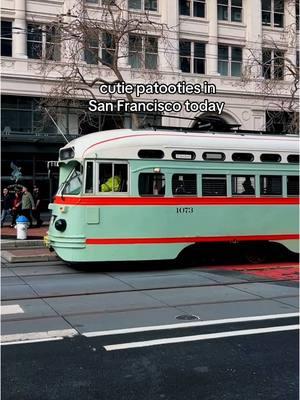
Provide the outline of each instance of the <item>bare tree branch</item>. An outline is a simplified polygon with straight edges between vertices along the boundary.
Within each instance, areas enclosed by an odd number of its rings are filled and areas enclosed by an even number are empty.
[[[158,66],[158,43],[163,41],[168,42],[165,32],[167,28],[165,24],[159,23],[152,19],[147,11],[138,12],[127,10],[127,0],[118,0],[104,3],[101,8],[93,9],[84,6],[82,0],[78,0],[72,10],[68,10],[67,14],[57,16],[57,20],[52,22],[56,32],[56,43],[66,55],[62,62],[56,65],[50,64],[46,58],[43,64],[43,71],[45,78],[59,74],[59,81],[54,83],[49,96],[49,100],[71,100],[81,95],[82,100],[97,99],[99,84],[112,84],[116,82],[125,82],[136,67],[140,77],[147,77],[147,81],[159,77]],[[132,126],[137,127],[139,122],[137,114],[131,114]],[[132,94],[126,94],[127,101],[132,103],[135,99]],[[128,57],[133,67],[131,69],[127,64]]]

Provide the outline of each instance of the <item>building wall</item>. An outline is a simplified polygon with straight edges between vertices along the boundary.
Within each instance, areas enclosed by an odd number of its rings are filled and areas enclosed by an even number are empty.
[[[185,100],[200,102],[206,97],[211,101],[225,102],[225,108],[222,117],[229,123],[240,124],[243,129],[256,130],[265,129],[266,110],[276,110],[279,100],[289,100],[292,81],[288,76],[278,83],[278,91],[274,94],[266,95],[261,88],[263,80],[260,67],[251,70],[251,75],[245,83],[240,77],[225,76],[218,73],[218,44],[243,47],[243,71],[247,71],[249,56],[254,52],[260,52],[263,47],[270,47],[274,44],[285,51],[290,60],[296,62],[296,44],[299,38],[299,31],[295,32],[296,17],[295,12],[295,0],[285,0],[284,27],[267,27],[262,24],[262,15],[261,0],[243,0],[242,22],[218,21],[218,0],[205,0],[205,18],[180,15],[178,0],[158,0],[158,11],[150,13],[150,19],[167,25],[166,41],[160,40],[158,47],[158,74],[147,75],[130,67],[126,58],[121,61],[121,69],[126,82],[137,83],[156,81],[167,83],[175,83],[182,80],[191,83],[201,83],[207,81],[216,85],[217,93],[209,96],[205,95],[177,96],[172,95],[154,96],[145,96],[138,101],[150,101],[152,97],[162,101]],[[2,75],[2,94],[19,98],[21,104],[24,97],[39,98],[46,97],[68,64],[68,48],[63,48],[60,62],[48,61],[46,75],[44,61],[27,58],[27,24],[49,24],[56,20],[59,14],[62,21],[69,22],[74,14],[84,6],[93,18],[101,17],[101,0],[96,4],[78,0],[2,0],[2,20],[12,22],[12,56],[1,57]],[[33,131],[26,137],[19,132],[11,136],[9,126],[1,127],[5,138],[3,145],[6,162],[24,157],[24,153],[31,155],[25,159],[32,159],[32,174],[26,178],[36,180],[36,169],[35,156],[37,147],[44,156],[44,160],[56,159],[58,150],[64,141],[59,132],[42,135]],[[179,40],[204,42],[206,46],[205,74],[184,73],[180,69]],[[79,110],[71,109],[68,114],[68,125],[63,112],[57,119],[57,124],[63,132],[75,136],[79,134],[78,121]],[[100,75],[110,81],[116,78],[109,69],[101,66],[86,65],[82,60],[87,78],[94,78]],[[193,121],[163,117],[163,124],[175,126],[192,126]],[[178,116],[194,118],[200,116],[204,113],[187,113],[184,109]],[[96,87],[93,90],[99,100],[109,100],[105,97],[101,98]],[[51,143],[51,148],[46,146],[47,142]]]
[[[217,0],[207,0],[205,18],[180,16],[178,2],[174,0],[160,0],[158,11],[151,13],[151,19],[162,22],[173,28],[168,31],[168,46],[161,44],[159,55],[159,64],[160,80],[165,83],[172,83],[183,80],[193,83],[200,83],[205,80],[215,84],[217,88],[217,94],[208,96],[210,101],[222,101],[226,102],[224,115],[230,121],[234,120],[245,129],[264,129],[265,123],[265,110],[276,107],[276,96],[267,98],[264,94],[259,92],[260,73],[246,84],[241,82],[240,77],[221,76],[218,72],[218,44],[241,46],[243,50],[243,63],[246,68],[250,52],[267,45],[274,39],[279,47],[288,51],[289,57],[296,60],[296,49],[295,44],[289,44],[290,34],[288,27],[295,23],[295,5],[289,0],[285,0],[285,26],[281,28],[263,27],[261,15],[261,0],[243,0],[243,17],[241,22],[219,21],[217,15]],[[13,56],[2,58],[2,71],[3,77],[2,92],[9,95],[45,97],[58,74],[54,72],[47,75],[47,80],[41,73],[41,62],[27,58],[27,23],[51,23],[59,13],[65,15],[69,9],[74,13],[79,5],[77,0],[56,1],[52,0],[41,1],[31,0],[2,0],[2,19],[13,21]],[[206,75],[183,73],[179,69],[178,39],[204,42],[206,46]],[[125,78],[129,82],[142,82],[146,79],[137,71],[132,70],[125,60],[122,68]],[[92,67],[88,69],[91,76],[101,73],[108,79],[113,76],[107,68],[99,67]],[[290,81],[286,79],[280,83],[280,91],[283,98],[289,98]],[[70,118],[70,133],[77,134],[77,115],[73,114]],[[102,7],[87,2],[86,6],[94,17]],[[190,101],[201,101],[204,96],[189,96]],[[65,68],[64,62],[67,62],[67,53],[62,54],[61,68]],[[187,121],[171,121],[171,125],[186,125]],[[195,117],[195,113],[187,113],[183,111],[180,116],[185,117]],[[174,96],[165,96],[160,96],[161,100],[173,100]],[[188,96],[178,96],[179,100],[183,100]],[[140,100],[145,101],[150,100],[148,96]]]

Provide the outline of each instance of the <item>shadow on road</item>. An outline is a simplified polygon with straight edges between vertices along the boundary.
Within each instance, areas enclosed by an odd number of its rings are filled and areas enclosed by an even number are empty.
[[[279,262],[299,262],[299,254],[290,252],[280,245],[273,243],[266,245],[249,246],[245,244],[238,246],[234,244],[207,244],[204,246],[191,246],[186,249],[174,260],[159,260],[115,262],[102,262],[69,264],[70,267],[77,271],[88,272],[134,272],[139,271],[143,272],[152,271],[161,271],[176,270],[194,267],[203,267],[203,268],[220,265],[224,266],[250,264],[270,263]]]

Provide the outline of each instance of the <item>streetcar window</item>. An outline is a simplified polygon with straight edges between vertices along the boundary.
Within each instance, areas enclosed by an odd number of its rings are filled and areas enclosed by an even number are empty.
[[[250,153],[233,153],[232,156],[232,160],[236,162],[252,162],[254,159],[254,155]]]
[[[81,166],[79,163],[72,171],[68,178],[63,186],[62,194],[71,195],[76,195],[80,194],[82,185],[82,179]]]
[[[299,164],[299,155],[295,154],[292,154],[288,155],[287,159],[289,163],[295,163]]]
[[[172,158],[174,159],[189,160],[193,160],[197,157],[196,156],[195,152],[191,151],[173,151],[172,154]]]
[[[114,174],[115,176],[119,176],[121,178],[120,189],[119,191],[122,192],[128,192],[128,164],[121,164],[118,163],[114,164]]]
[[[98,192],[104,193],[111,192],[119,193],[128,191],[128,186],[127,182],[128,176],[128,165],[120,163],[99,163],[99,181]]]
[[[156,173],[141,173],[139,176],[139,183],[138,181],[139,192],[140,196],[164,196],[165,194],[165,176],[164,174]]]
[[[232,176],[232,195],[255,195],[255,178],[254,176],[250,176],[246,175],[248,176]]]
[[[202,175],[202,195],[205,196],[226,196],[227,194],[227,188],[226,175]]]
[[[173,195],[196,195],[197,193],[197,178],[196,174],[174,174],[172,178],[172,191]]]
[[[290,196],[299,196],[299,177],[297,176],[288,176],[287,179],[287,195]]]
[[[260,156],[260,160],[263,162],[280,162],[281,160],[281,156],[278,154],[263,154]]]
[[[282,195],[282,177],[280,176],[261,176],[260,179],[260,194],[263,195]]]
[[[211,161],[224,161],[225,159],[225,154],[220,152],[205,152],[202,157],[203,157],[204,160]]]
[[[93,193],[93,162],[87,162],[86,165],[86,176],[85,189],[85,193]]]
[[[161,150],[147,149],[143,149],[145,150],[141,150],[138,152],[138,156],[139,158],[158,159],[162,159],[164,156],[164,152]]]

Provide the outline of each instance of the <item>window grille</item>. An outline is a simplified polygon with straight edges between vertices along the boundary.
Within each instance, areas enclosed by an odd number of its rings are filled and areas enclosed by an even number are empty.
[[[261,176],[260,179],[260,194],[263,195],[269,196],[276,195],[282,195],[282,177],[280,176]]]
[[[299,196],[299,176],[288,176],[287,179],[287,195],[290,196]]]
[[[202,195],[205,196],[226,196],[227,194],[227,188],[226,175],[203,175],[202,178]]]

